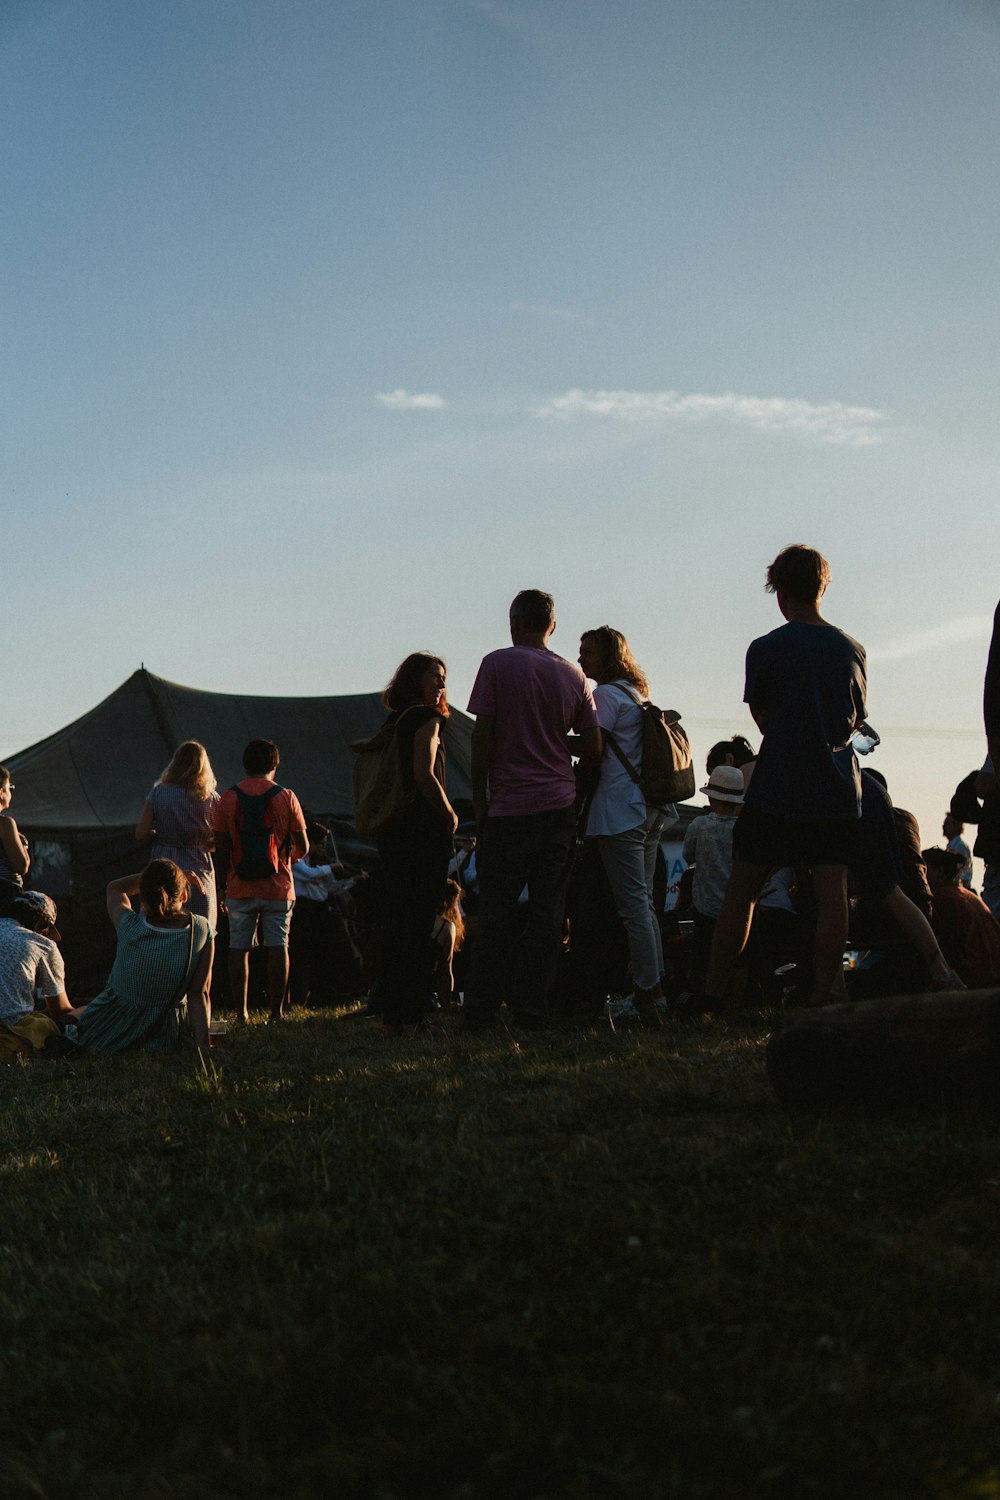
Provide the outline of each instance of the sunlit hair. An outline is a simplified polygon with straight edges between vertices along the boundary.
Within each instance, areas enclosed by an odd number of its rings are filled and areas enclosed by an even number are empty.
[[[203,745],[196,741],[185,741],[175,751],[169,763],[158,780],[157,785],[174,785],[185,789],[193,800],[206,801],[216,790],[217,782],[207,753]]]
[[[0,765],[0,789],[4,789],[9,785],[11,778],[11,773],[7,767]]]
[[[139,895],[143,904],[153,915],[162,918],[179,915],[189,895],[189,885],[186,875],[172,860],[158,859],[150,862],[143,871],[140,878]]]
[[[830,568],[826,560],[817,550],[799,544],[784,548],[767,568],[765,587],[768,592],[781,594],[798,603],[812,604],[817,602],[830,582]]]
[[[536,589],[527,589],[519,592],[512,601],[509,611],[510,621],[522,629],[533,632],[546,632],[555,620],[554,601],[550,594]]]
[[[444,919],[454,924],[455,932],[455,952],[459,951],[464,944],[465,932],[465,925],[460,903],[462,892],[461,886],[454,879],[448,879],[444,897],[440,906],[438,915]]]
[[[624,635],[606,624],[583,632],[580,640],[592,643],[598,653],[600,664],[594,679],[599,683],[606,683],[616,680],[623,680],[633,685],[643,696],[647,696],[649,691],[647,678],[635,661]]]
[[[727,756],[732,756],[732,764],[740,768],[757,759],[757,753],[743,735],[734,735],[731,739],[718,742],[711,747],[706,758],[706,768],[709,774],[718,766],[727,763]]]
[[[401,711],[422,701],[422,682],[425,675],[431,668],[438,667],[446,674],[446,664],[442,658],[427,652],[414,652],[400,664],[383,693],[383,705],[391,711]],[[450,713],[445,694],[436,709],[444,718]]]

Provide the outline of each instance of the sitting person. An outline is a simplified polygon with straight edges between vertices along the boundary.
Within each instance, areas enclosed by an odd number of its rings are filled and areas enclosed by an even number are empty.
[[[972,853],[969,846],[964,839],[964,824],[950,812],[945,815],[942,826],[942,832],[947,842],[945,847],[949,851],[962,854],[964,865],[960,875],[960,883],[968,889],[972,889],[973,871]]]
[[[861,773],[862,803],[862,843],[860,857],[850,866],[851,890],[855,903],[852,934],[862,934],[863,945],[879,947],[901,938],[914,961],[911,982],[934,991],[964,988],[961,971],[951,964],[942,950],[928,916],[903,887],[908,867],[912,882],[924,882],[925,859],[917,844],[914,856],[909,839],[900,843],[900,825],[881,774],[867,768]],[[836,988],[837,998],[844,998],[843,974]],[[890,919],[888,930],[878,924],[882,916]],[[920,884],[910,884],[919,897]]]
[[[207,918],[184,910],[189,894],[189,877],[171,860],[154,860],[139,874],[112,881],[107,888],[107,911],[117,933],[117,952],[105,989],[86,1005],[73,1009],[64,1035],[84,1051],[114,1053],[137,1047],[156,1053],[179,1045],[181,1021],[186,1011],[196,1045],[208,1047],[213,939]],[[140,911],[134,910],[129,897],[139,895]]]
[[[37,998],[41,1000],[49,1017],[58,1022],[70,1016],[73,1012],[65,990],[65,972],[62,957],[56,945],[59,935],[55,925],[57,918],[55,903],[41,892],[24,891],[5,901],[0,910],[0,1027],[18,1034],[34,1016]]]
[[[295,899],[289,931],[289,976],[287,996],[289,1005],[305,1005],[310,999],[313,1005],[333,1004],[334,990],[331,962],[334,939],[334,916],[330,906],[330,896],[340,881],[327,853],[330,829],[317,821],[309,820],[305,828],[310,850],[292,865]]]
[[[741,769],[721,761],[712,770],[707,784],[699,790],[709,798],[709,812],[691,822],[684,839],[681,857],[694,868],[692,893],[693,900],[694,936],[691,976],[701,985],[705,976],[717,918],[721,912],[733,866],[733,838],[735,823],[744,802],[744,783]]]
[[[453,1005],[455,991],[453,965],[454,958],[463,946],[465,931],[461,907],[462,888],[456,881],[449,879],[439,912],[431,929],[431,940],[434,963],[433,983],[438,1006],[443,1009]]]
[[[960,852],[931,848],[923,851],[933,898],[931,922],[936,938],[947,960],[969,988],[990,988],[1000,985],[1000,924],[980,897],[961,885],[965,856]]]

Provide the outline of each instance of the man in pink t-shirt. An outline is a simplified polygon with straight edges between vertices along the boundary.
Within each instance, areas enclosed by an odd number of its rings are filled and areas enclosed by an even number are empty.
[[[477,854],[480,888],[479,925],[465,1010],[467,1023],[473,1027],[491,1024],[504,1001],[525,1026],[544,1024],[562,933],[565,889],[574,840],[576,786],[568,734],[577,734],[580,758],[599,760],[602,738],[590,686],[579,668],[550,651],[547,643],[555,628],[553,597],[538,590],[523,590],[510,607],[511,647],[490,653],[482,660],[468,707],[477,716],[472,745],[473,798],[479,835]],[[528,893],[526,922],[518,942],[519,900],[526,885]]]
[[[288,942],[295,887],[290,866],[308,852],[305,818],[296,794],[274,782],[279,762],[278,747],[268,740],[253,740],[242,754],[247,778],[223,793],[215,811],[216,865],[220,905],[229,918],[229,977],[237,1019],[246,1023],[249,952],[260,919],[268,959],[267,978],[272,1021],[282,1019],[288,976]]]

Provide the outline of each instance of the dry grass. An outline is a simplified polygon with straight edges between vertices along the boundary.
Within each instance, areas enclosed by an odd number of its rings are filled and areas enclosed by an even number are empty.
[[[88,1060],[7,1069],[0,1108],[0,1308],[4,1500],[150,1500],[243,1497],[631,1497],[879,1497],[999,1500],[1000,1274],[996,1248],[1000,1150],[994,1123],[959,1117],[812,1120],[787,1116],[770,1094],[763,1072],[764,1027],[695,1026],[649,1035],[567,1033],[519,1042],[508,1032],[387,1042],[376,1025],[298,1015],[280,1032],[255,1026],[210,1058]]]

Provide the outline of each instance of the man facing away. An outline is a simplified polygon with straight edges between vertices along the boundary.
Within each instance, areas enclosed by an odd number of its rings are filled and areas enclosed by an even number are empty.
[[[242,753],[246,778],[222,794],[215,813],[215,856],[220,907],[229,913],[229,977],[237,1020],[247,1022],[248,957],[259,917],[267,953],[267,978],[271,1021],[282,1019],[288,976],[288,939],[294,899],[294,884],[291,866],[308,852],[305,818],[296,794],[274,782],[280,758],[277,746],[269,740],[253,740]]]
[[[810,868],[817,907],[813,1003],[826,1004],[837,991],[848,932],[847,870],[860,850],[860,779],[850,735],[866,716],[866,664],[864,650],[856,641],[823,619],[818,606],[831,577],[827,562],[816,550],[798,545],[785,548],[767,569],[766,589],[774,593],[786,624],[751,643],[747,653],[745,699],[764,738],[734,834],[733,871],[715,931],[704,996],[708,1009],[721,1008],[731,971],[746,942],[757,897],[771,870],[784,865]]]
[[[530,588],[519,593],[511,604],[509,618],[512,646],[487,654],[480,666],[468,708],[477,717],[472,742],[473,799],[478,830],[479,924],[466,1003],[466,1022],[473,1027],[491,1024],[505,1000],[523,1025],[543,1024],[561,942],[565,891],[575,834],[576,785],[567,735],[578,734],[577,750],[583,760],[599,761],[602,743],[593,696],[582,670],[549,650],[548,642],[556,626],[552,596]],[[526,925],[518,943],[518,901],[526,884],[528,892]]]

